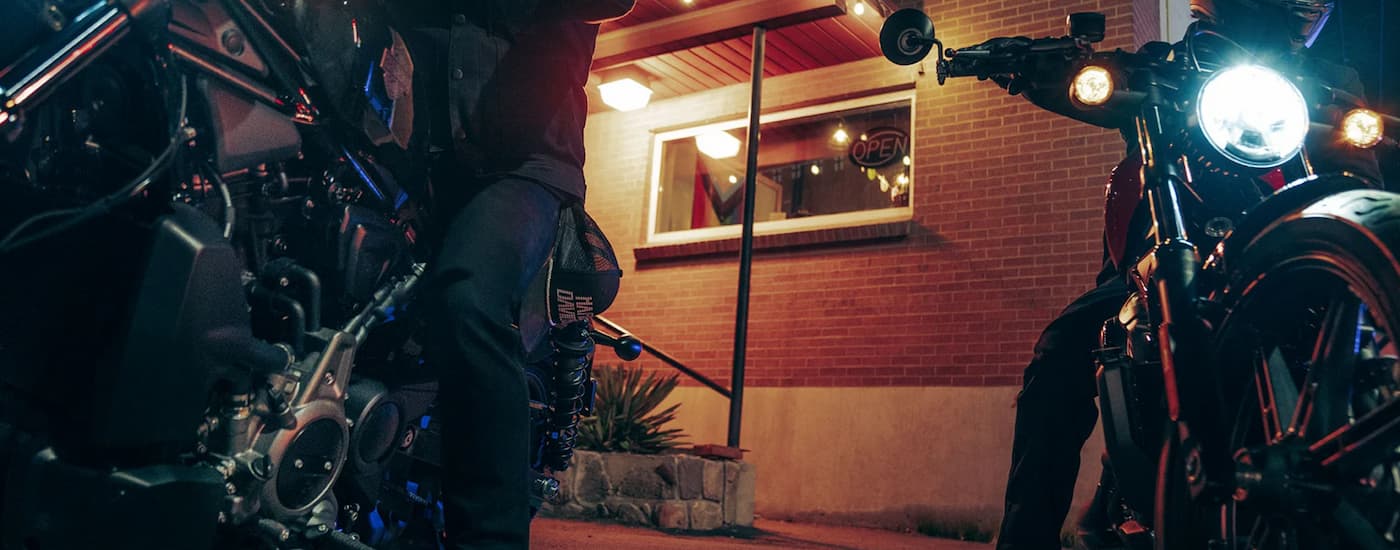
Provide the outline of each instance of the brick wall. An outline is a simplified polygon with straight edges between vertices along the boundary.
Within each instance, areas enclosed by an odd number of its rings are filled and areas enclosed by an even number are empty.
[[[903,85],[916,86],[914,221],[910,236],[898,241],[757,252],[753,268],[747,376],[749,386],[968,386],[1015,385],[1041,327],[1069,301],[1091,285],[1100,260],[1101,205],[1104,181],[1124,150],[1118,135],[1046,113],[984,81],[954,80],[940,88],[931,72],[872,59],[765,80],[764,102],[767,112],[820,98]],[[637,265],[632,249],[643,241],[652,130],[745,115],[748,85],[739,85],[658,102],[639,112],[598,112],[588,120],[588,207],[616,246],[626,271],[621,296],[606,316],[725,385],[731,364],[738,255]],[[1003,35],[1057,36],[1063,33],[1066,14],[1076,11],[1104,11],[1109,17],[1107,48],[1133,46],[1132,3],[1126,0],[985,0],[925,3],[946,46],[956,47]]]

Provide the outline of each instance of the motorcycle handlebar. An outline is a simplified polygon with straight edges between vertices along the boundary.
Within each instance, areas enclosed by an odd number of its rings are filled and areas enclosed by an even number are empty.
[[[945,59],[940,59],[938,68],[940,81],[947,78],[973,76],[983,79],[1001,75],[1013,76],[1023,73],[1032,68],[1039,59],[1058,55],[1070,59],[1091,54],[1092,50],[1080,39],[1067,37],[1031,39],[1022,37],[1009,37],[995,38],[974,46],[960,49],[948,49],[944,54]]]

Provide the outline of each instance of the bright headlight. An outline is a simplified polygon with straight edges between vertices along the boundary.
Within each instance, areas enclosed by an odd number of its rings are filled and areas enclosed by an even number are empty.
[[[1293,158],[1301,149],[1310,124],[1307,105],[1299,89],[1277,72],[1263,67],[1246,65],[1234,67],[1220,71],[1211,77],[1202,88],[1198,103],[1199,122],[1207,140],[1218,151],[1234,162],[1253,168],[1274,168]]]

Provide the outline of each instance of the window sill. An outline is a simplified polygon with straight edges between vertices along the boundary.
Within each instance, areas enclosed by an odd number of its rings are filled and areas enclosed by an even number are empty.
[[[770,234],[754,235],[754,250],[779,250],[864,242],[898,240],[906,237],[911,233],[912,220],[905,220],[841,227],[816,229]],[[634,254],[639,266],[673,260],[697,258],[720,255],[730,255],[740,252],[741,237],[728,238],[676,243],[654,244],[639,246],[634,249]]]

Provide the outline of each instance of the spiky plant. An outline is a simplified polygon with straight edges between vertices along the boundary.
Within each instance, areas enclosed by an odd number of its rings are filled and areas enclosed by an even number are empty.
[[[654,412],[678,384],[677,375],[659,376],[655,372],[643,375],[641,368],[626,368],[605,365],[596,367],[593,374],[598,384],[594,415],[581,421],[579,427],[580,447],[587,450],[624,452],[643,454],[655,454],[677,446],[683,437],[682,430],[664,428],[665,424],[673,420],[679,404],[674,404],[659,412]]]

